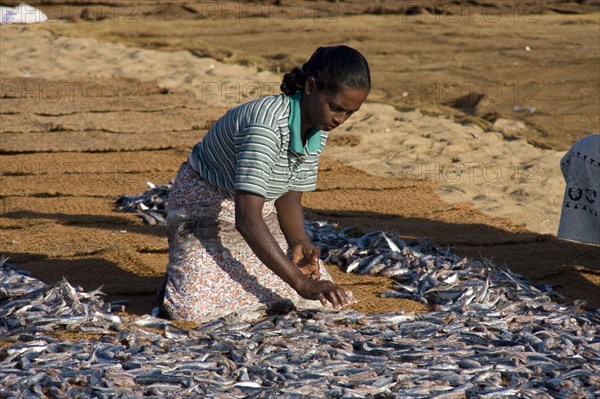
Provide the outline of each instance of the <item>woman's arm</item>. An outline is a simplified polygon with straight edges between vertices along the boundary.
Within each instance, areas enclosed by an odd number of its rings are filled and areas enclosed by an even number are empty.
[[[281,228],[288,242],[292,248],[292,262],[298,266],[307,277],[318,280],[320,276],[319,266],[320,250],[313,245],[306,234],[304,227],[303,209],[301,204],[302,192],[290,191],[276,200],[275,204]]]
[[[291,246],[310,242],[304,229],[304,225],[303,212],[301,202],[302,196],[302,192],[293,191],[289,191],[274,202],[277,210],[278,216],[282,230]]]
[[[324,306],[328,300],[336,308],[349,305],[349,300],[345,292],[341,288],[329,281],[316,281],[308,279],[286,256],[269,230],[262,217],[262,209],[264,202],[264,198],[247,192],[237,192],[235,198],[235,208],[236,228],[240,233],[258,258],[268,267],[294,289],[304,298],[314,300],[320,300]]]

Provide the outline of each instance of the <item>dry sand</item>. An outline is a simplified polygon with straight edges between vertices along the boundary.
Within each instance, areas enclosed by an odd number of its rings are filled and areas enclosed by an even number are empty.
[[[329,147],[325,154],[371,174],[406,179],[429,179],[439,184],[438,192],[443,200],[453,204],[466,203],[491,216],[507,218],[529,230],[543,234],[556,234],[558,226],[565,184],[559,169],[560,161],[565,152],[536,148],[522,139],[506,141],[501,130],[517,128],[523,123],[499,119],[489,132],[474,124],[465,125],[442,117],[427,116],[418,111],[400,112],[393,107],[379,104],[366,104],[347,125],[334,135],[335,140],[347,140],[348,145]]]
[[[118,194],[143,192],[147,179],[159,183],[172,179],[180,163],[214,120],[233,104],[275,91],[280,74],[195,55],[186,50],[163,51],[131,43],[142,39],[145,19],[141,18],[136,33],[112,43],[102,36],[115,22],[90,24],[54,22],[48,26],[0,26],[1,122],[0,252],[44,281],[53,282],[65,277],[89,290],[103,284],[110,298],[128,298],[132,303],[130,312],[147,313],[166,264],[167,250],[164,228],[144,225],[135,216],[113,212],[113,201]],[[304,202],[310,216],[368,229],[394,229],[407,238],[428,239],[439,245],[452,245],[459,254],[490,257],[533,279],[555,284],[568,299],[582,298],[600,307],[600,255],[597,248],[558,241],[555,237],[564,187],[558,163],[565,150],[549,146],[533,146],[524,139],[539,129],[518,115],[489,120],[454,109],[450,112],[435,103],[389,105],[381,88],[345,126],[333,132],[322,163],[317,191],[306,195]],[[389,281],[382,278],[347,275],[333,266],[329,267],[340,285],[352,289],[360,301],[356,308],[363,311],[423,309],[411,301],[377,298]],[[590,22],[564,26],[557,15],[539,16],[544,24],[573,29],[575,37],[589,32]],[[331,29],[334,35],[344,34],[356,17],[343,17]],[[497,25],[497,32],[486,32],[482,41],[496,43],[510,26]],[[568,106],[580,112],[578,118],[590,113],[589,102],[583,97]],[[588,76],[590,56],[598,57],[598,45],[592,46],[592,53],[577,53]],[[435,48],[437,59],[453,57],[452,49]],[[373,57],[374,70],[386,69],[377,57]],[[490,65],[506,55],[490,54]],[[270,51],[285,53],[275,42]],[[583,16],[578,20],[595,21],[597,16]],[[443,26],[460,32],[460,24]],[[490,102],[480,101],[477,106],[491,108]],[[572,15],[561,21],[573,21]]]

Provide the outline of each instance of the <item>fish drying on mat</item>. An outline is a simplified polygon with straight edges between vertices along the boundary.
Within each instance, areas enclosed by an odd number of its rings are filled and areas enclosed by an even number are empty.
[[[504,305],[511,304],[512,295],[534,299],[543,293],[553,297],[561,296],[546,285],[537,287],[505,266],[500,266],[487,259],[480,260],[461,257],[453,253],[452,248],[443,249],[424,241],[407,244],[398,235],[391,232],[374,231],[358,236],[348,236],[347,230],[339,230],[327,223],[306,221],[305,226],[313,243],[320,248],[325,261],[337,264],[345,271],[361,274],[372,274],[391,278],[393,282],[393,290],[381,293],[383,297],[412,299],[432,306],[435,310],[456,311],[471,309],[501,309]]]
[[[147,183],[151,189],[137,195],[122,195],[118,197],[115,203],[117,210],[125,212],[135,212],[146,224],[153,225],[166,225],[166,205],[168,201],[168,195],[174,181],[172,180],[160,186],[158,186],[149,181]]]
[[[99,296],[104,294],[98,289],[89,293],[82,292],[80,287],[73,287],[64,279],[59,283],[52,285],[45,284],[38,280],[28,276],[26,272],[15,269],[4,261],[0,266],[0,285],[5,296],[0,299],[0,340],[8,339],[21,334],[32,334],[38,332],[44,332],[51,333],[62,328],[71,331],[106,333],[116,330],[118,325],[122,322],[121,318],[111,312],[111,303],[105,304]]]

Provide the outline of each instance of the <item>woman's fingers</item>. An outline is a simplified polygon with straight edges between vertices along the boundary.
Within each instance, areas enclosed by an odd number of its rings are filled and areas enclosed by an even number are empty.
[[[312,245],[305,245],[299,250],[297,246],[294,250],[294,255],[292,260],[301,270],[303,274],[312,280],[320,280],[320,250]]]
[[[310,278],[314,280],[319,280],[320,278],[320,261],[318,258],[317,260],[311,263],[311,271]]]
[[[312,263],[308,263],[304,264],[300,263],[301,264],[297,264],[297,265],[303,274],[308,278],[312,280],[319,280],[320,276],[319,267],[316,265]]]
[[[305,260],[309,263],[311,272],[310,278],[314,280],[320,280],[320,249],[317,248],[311,245],[305,253]]]
[[[333,292],[335,304],[333,301],[332,303],[334,307],[345,307],[349,305],[350,301],[345,291],[340,287],[336,285],[334,290]]]
[[[318,262],[320,258],[320,252],[321,252],[319,248],[313,246],[311,250],[310,257],[310,259],[314,262]]]
[[[342,288],[327,280],[313,281],[306,279],[298,291],[299,294],[306,299],[319,300],[324,307],[329,302],[335,309],[342,307],[348,306],[350,303],[348,296]]]
[[[339,300],[336,292],[332,290],[327,293],[327,298],[332,305],[334,309],[336,309],[340,307],[340,300]]]
[[[312,262],[315,266],[315,268],[313,272],[314,278],[314,279],[319,280],[320,278],[320,263],[321,265],[320,256],[320,250],[316,247],[315,250],[314,257],[312,258]]]
[[[345,292],[342,288],[336,285],[331,282],[327,281],[327,286],[324,295],[328,302],[330,302],[335,309],[346,306],[348,306],[350,302],[348,297]]]
[[[310,244],[305,244],[301,246],[294,246],[292,254],[292,262],[301,269],[303,274],[312,280],[320,280],[320,250],[312,245]]]
[[[322,306],[326,306],[328,301],[327,300],[323,294],[319,294],[318,296],[318,300],[320,301]]]

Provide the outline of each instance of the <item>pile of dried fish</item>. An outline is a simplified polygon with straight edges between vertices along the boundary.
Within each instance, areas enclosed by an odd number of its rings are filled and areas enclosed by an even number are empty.
[[[168,201],[168,195],[173,183],[173,179],[171,181],[160,186],[148,181],[150,189],[138,195],[122,195],[117,198],[116,203],[117,210],[127,212],[134,212],[149,225],[166,225],[166,205]]]
[[[339,231],[323,222],[312,222],[306,221],[305,226],[313,242],[320,247],[325,261],[337,264],[348,272],[363,274],[373,274],[389,277],[394,281],[393,290],[382,293],[382,297],[405,298],[414,300],[433,306],[436,310],[463,311],[469,308],[482,309],[492,309],[511,302],[514,295],[536,298],[543,292],[554,297],[561,297],[550,286],[543,284],[537,287],[508,268],[499,266],[488,260],[480,260],[465,258],[455,255],[451,248],[441,249],[424,241],[407,244],[397,235],[380,231],[371,232],[357,237],[348,236],[349,229]]]
[[[14,269],[4,258],[0,263],[1,270],[0,283],[4,295],[0,300],[0,340],[23,334],[34,334],[40,332],[52,332],[62,328],[73,331],[104,334],[116,330],[122,321],[117,315],[111,313],[111,304],[106,304],[99,298],[100,290],[87,293],[82,292],[81,288],[76,288],[70,285],[65,279],[53,286],[45,284],[38,280],[28,276],[26,272]]]
[[[15,269],[14,267],[7,263],[8,258],[4,256],[0,256],[0,267],[3,267],[2,279],[0,281],[0,304],[5,299],[3,298],[21,296],[33,290],[44,288],[46,284],[34,278],[30,277],[30,273],[28,271]]]
[[[98,398],[187,397],[236,398],[249,397],[274,398],[477,398],[510,397],[536,398],[597,397],[600,393],[600,311],[579,311],[576,306],[555,305],[544,293],[534,299],[523,299],[517,296],[500,310],[471,310],[461,313],[442,311],[419,314],[390,314],[366,315],[353,311],[304,311],[270,316],[254,322],[243,322],[232,318],[218,319],[186,331],[178,328],[170,322],[147,316],[133,320],[111,314],[95,292],[87,294],[74,289],[64,282],[40,289],[33,285],[30,292],[5,298],[1,302],[2,348],[0,352],[0,396],[10,398],[54,398],[75,397]],[[74,342],[58,340],[52,333],[54,329],[67,328],[75,332],[94,324],[102,329],[95,338],[80,338]],[[3,284],[14,272],[3,266],[0,270]],[[28,317],[19,328],[11,325],[21,317]]]

